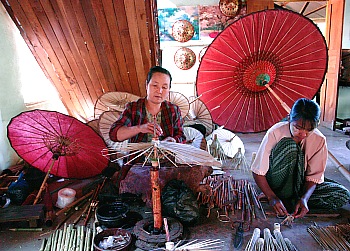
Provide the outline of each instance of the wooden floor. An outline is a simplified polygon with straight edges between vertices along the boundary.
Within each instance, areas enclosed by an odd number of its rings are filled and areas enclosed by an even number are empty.
[[[224,243],[224,247],[218,250],[243,250],[248,242],[255,228],[259,228],[262,233],[265,228],[269,228],[273,232],[274,224],[283,221],[272,214],[268,214],[271,210],[267,204],[263,204],[267,214],[267,220],[260,216],[252,220],[250,230],[244,233],[244,243],[240,249],[233,248],[233,242],[235,231],[232,227],[232,222],[225,222],[218,220],[215,208],[210,210],[209,218],[207,208],[202,208],[202,214],[199,223],[194,226],[184,228],[184,237],[187,239],[198,239],[202,240],[213,239],[221,239]],[[350,217],[350,203],[337,212],[329,212],[331,217],[319,216],[307,217],[295,220],[292,228],[285,226],[281,226],[281,232],[284,237],[289,238],[299,251],[305,250],[310,251],[323,250],[320,246],[307,231],[308,227],[316,224],[323,227],[349,223]],[[48,237],[52,232],[52,228],[43,226],[43,230],[38,232],[18,232],[8,231],[11,226],[7,225],[0,225],[0,250],[18,250],[29,251],[39,250],[43,239]],[[323,133],[327,136],[327,142],[329,150],[344,167],[349,170],[350,166],[350,150],[347,149],[345,143],[350,137],[341,132],[336,131],[332,131],[326,128],[320,128]],[[250,163],[253,154],[258,148],[264,133],[256,133],[252,134],[237,134],[244,143],[246,160]],[[326,176],[339,182],[350,189],[350,181],[346,179],[344,175],[339,172],[338,165],[330,157],[327,164]],[[238,179],[243,179],[252,180],[250,174],[230,170],[228,173]],[[139,208],[145,215],[150,214],[151,210],[148,208]],[[340,217],[334,217],[337,213]],[[132,248],[136,250],[142,250],[138,248]]]

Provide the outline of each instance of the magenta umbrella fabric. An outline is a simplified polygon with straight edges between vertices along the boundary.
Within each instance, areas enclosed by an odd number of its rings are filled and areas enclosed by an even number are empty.
[[[209,109],[214,122],[234,132],[256,132],[265,131],[275,123],[286,117],[288,113],[281,103],[285,103],[290,108],[299,97],[313,98],[319,89],[324,79],[327,67],[328,56],[325,39],[316,25],[309,19],[297,13],[286,10],[266,10],[247,15],[234,22],[221,32],[209,46],[202,58],[197,74],[196,85],[197,94]]]
[[[8,138],[12,147],[23,160],[44,172],[48,172],[53,160],[54,162],[50,174],[60,177],[67,178],[76,178],[80,179],[92,177],[101,173],[102,170],[108,166],[108,159],[103,156],[101,152],[106,146],[103,140],[92,128],[73,117],[55,111],[35,110],[24,112],[13,118],[11,120],[8,126]]]

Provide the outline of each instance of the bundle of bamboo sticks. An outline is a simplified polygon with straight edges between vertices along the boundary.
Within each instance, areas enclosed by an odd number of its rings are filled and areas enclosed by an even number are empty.
[[[207,217],[209,217],[211,209],[217,207],[221,211],[225,213],[228,218],[229,213],[233,214],[237,211],[242,211],[242,220],[249,222],[251,222],[252,218],[256,218],[257,214],[256,208],[261,210],[263,216],[266,220],[266,215],[260,202],[257,198],[258,195],[256,190],[252,183],[247,180],[236,180],[231,176],[207,176],[203,181],[210,189],[210,193],[199,193],[197,199],[201,205],[208,205],[208,213]]]
[[[260,236],[261,231],[259,228],[255,228],[253,232],[253,234],[244,250],[247,251],[257,251],[259,250],[264,251],[277,251],[281,250],[286,251],[297,251],[297,249],[288,238],[283,237],[281,232],[277,229],[273,230],[273,235],[271,234],[270,229],[266,228],[263,231],[263,237]]]
[[[316,226],[309,226],[308,231],[313,238],[315,239],[318,244],[322,246],[324,250],[339,250],[341,251],[350,250],[349,234],[350,232],[350,224],[339,224],[335,226],[320,227]]]
[[[219,239],[212,239],[202,240],[196,239],[194,240],[184,241],[180,240],[174,247],[172,250],[174,251],[178,251],[197,250],[207,250],[205,251],[214,250],[221,250],[224,246],[225,242]]]
[[[250,165],[249,165],[247,160],[242,152],[241,147],[240,149],[239,147],[237,152],[232,159],[228,159],[225,163],[228,167],[234,170],[240,170],[248,173],[250,170]]]
[[[82,226],[78,226],[75,228],[73,224],[68,225],[65,223],[63,229],[59,229],[54,231],[49,237],[44,239],[41,246],[40,251],[81,251],[85,251],[94,250],[94,245],[93,240],[95,236],[96,230]]]

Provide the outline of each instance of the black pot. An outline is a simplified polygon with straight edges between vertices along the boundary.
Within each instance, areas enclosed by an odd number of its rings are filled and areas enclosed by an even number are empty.
[[[107,204],[103,204],[99,206],[96,212],[96,215],[98,220],[100,224],[108,228],[118,228],[124,225],[127,215],[128,211],[129,213],[129,208],[127,204],[120,202],[114,202],[116,203]]]

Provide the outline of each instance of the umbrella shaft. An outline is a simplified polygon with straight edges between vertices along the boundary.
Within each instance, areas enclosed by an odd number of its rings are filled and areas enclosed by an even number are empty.
[[[37,195],[33,203],[34,206],[38,201],[40,197],[42,192],[45,188],[45,185],[50,173],[53,166],[55,162],[55,159],[53,158],[50,166],[44,179]]]

